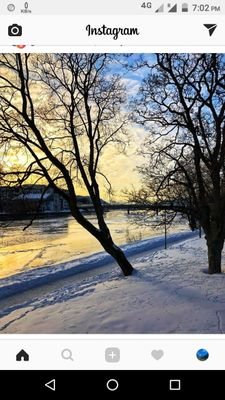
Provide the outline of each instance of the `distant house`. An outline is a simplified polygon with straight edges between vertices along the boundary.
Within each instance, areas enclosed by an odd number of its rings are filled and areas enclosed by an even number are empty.
[[[67,201],[57,192],[52,188],[47,188],[43,185],[27,185],[22,187],[22,191],[18,195],[13,198],[13,203],[17,209],[22,209],[27,212],[37,211],[38,207],[40,212],[45,213],[69,211],[69,205]]]
[[[0,187],[0,213],[13,214],[26,214],[35,213],[38,209],[38,212],[43,214],[60,213],[69,213],[70,211],[69,205],[62,195],[52,188],[44,185],[24,185],[20,187]],[[88,206],[88,205],[92,206],[92,202],[89,196],[77,196],[78,204],[79,207]],[[107,203],[102,200],[103,205]]]
[[[38,209],[40,213],[63,212],[69,211],[69,206],[66,200],[57,192],[52,188],[48,188],[44,185],[25,185],[18,188],[16,187],[0,187],[0,212],[13,213],[29,213],[36,212]]]
[[[29,361],[29,354],[25,352],[26,351],[22,349],[16,356],[16,361]]]

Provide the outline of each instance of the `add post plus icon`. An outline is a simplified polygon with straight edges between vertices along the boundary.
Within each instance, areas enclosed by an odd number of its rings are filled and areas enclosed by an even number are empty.
[[[105,351],[105,361],[111,363],[116,363],[120,361],[120,350],[119,348],[111,347],[112,348],[107,348]]]
[[[209,33],[210,36],[212,36],[212,35],[216,29],[217,28],[217,24],[204,24],[204,25],[207,29]]]

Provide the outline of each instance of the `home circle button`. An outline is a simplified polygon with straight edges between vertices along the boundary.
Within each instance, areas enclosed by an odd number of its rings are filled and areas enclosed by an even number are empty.
[[[115,379],[109,379],[106,384],[107,389],[110,391],[116,391],[118,389],[119,385],[118,381]]]

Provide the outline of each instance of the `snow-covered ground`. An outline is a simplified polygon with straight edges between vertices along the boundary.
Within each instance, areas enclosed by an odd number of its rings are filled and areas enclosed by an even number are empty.
[[[207,267],[207,256],[205,240],[184,232],[171,239],[172,243],[166,251],[162,249],[163,239],[156,239],[146,240],[136,244],[126,246],[126,251],[136,270],[133,276],[124,279],[117,267],[103,253],[83,260],[83,267],[87,269],[82,273],[82,261],[79,266],[79,273],[74,275],[75,266],[70,264],[56,267],[50,271],[44,268],[35,272],[31,272],[32,276],[21,274],[12,280],[2,280],[0,292],[2,299],[0,303],[0,333],[225,333],[225,274],[211,276],[206,273]],[[24,291],[25,285],[33,279],[31,290]],[[4,300],[7,290],[9,296]]]

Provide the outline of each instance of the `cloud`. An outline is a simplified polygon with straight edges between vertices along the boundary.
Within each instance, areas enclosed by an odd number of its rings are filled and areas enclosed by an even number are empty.
[[[140,86],[140,82],[135,79],[129,78],[124,78],[123,77],[122,82],[126,88],[126,92],[128,97],[130,97],[135,96],[138,92]]]

